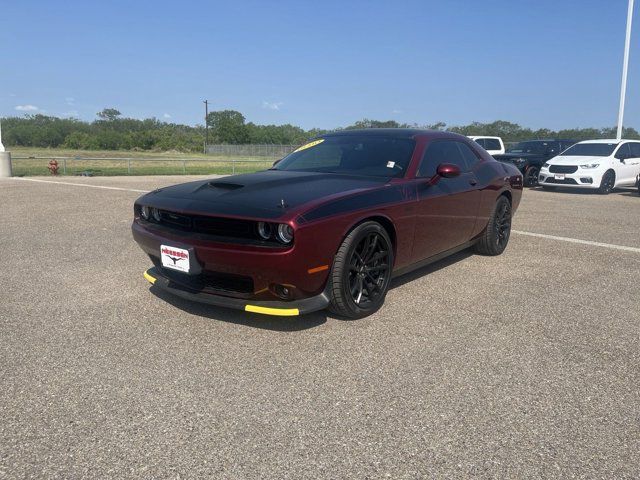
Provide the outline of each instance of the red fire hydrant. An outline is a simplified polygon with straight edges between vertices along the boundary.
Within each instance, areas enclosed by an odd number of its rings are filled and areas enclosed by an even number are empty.
[[[59,166],[57,161],[55,159],[51,159],[48,164],[48,168],[51,174],[55,176],[56,175],[58,175]]]

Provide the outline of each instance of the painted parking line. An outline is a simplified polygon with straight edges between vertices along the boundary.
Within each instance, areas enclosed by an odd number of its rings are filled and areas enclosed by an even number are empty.
[[[614,244],[593,241],[574,238],[537,233],[517,230],[511,230],[515,234],[551,240],[611,249],[616,250],[635,253],[640,253],[640,248]],[[115,187],[77,183],[46,180],[18,177],[11,177],[16,180],[66,185],[93,188],[121,191],[126,191],[140,193],[148,193],[150,190],[131,189],[119,187]]]
[[[12,177],[13,180],[17,180],[34,182],[65,185],[92,188],[111,190],[122,191],[126,191],[140,193],[147,193],[150,191],[148,190],[132,189],[119,187],[115,187],[96,185],[77,183],[46,180],[28,178],[20,177]]]
[[[626,246],[592,241],[579,239],[568,237],[550,235],[516,230],[512,230],[512,233],[533,237],[541,238],[572,243],[612,249],[636,253],[640,253],[640,248]]]

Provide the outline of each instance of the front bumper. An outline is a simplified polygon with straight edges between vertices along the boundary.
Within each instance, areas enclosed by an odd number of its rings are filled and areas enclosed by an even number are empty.
[[[559,174],[565,177],[561,180],[555,178],[557,174],[551,173],[547,170],[540,172],[538,179],[541,186],[592,189],[599,189],[604,171],[600,171],[599,169],[579,169],[576,172],[572,173]]]
[[[268,315],[283,316],[295,316],[325,309],[330,302],[327,289],[318,295],[300,300],[288,301],[253,301],[194,291],[174,282],[163,274],[160,269],[154,267],[144,272],[144,278],[154,286],[181,298],[192,301]]]
[[[244,247],[240,245],[214,243],[208,240],[188,238],[176,232],[161,232],[142,225],[136,219],[132,226],[133,237],[141,248],[149,255],[156,267],[160,267],[160,249],[162,244],[189,250],[192,254],[191,271],[197,279],[201,273],[205,276],[210,274],[228,276],[240,276],[244,280],[251,280],[240,288],[223,288],[224,292],[214,291],[209,293],[250,301],[282,301],[286,302],[314,297],[322,293],[326,286],[329,274],[329,268],[333,261],[333,248],[325,242],[317,241],[317,232],[307,231],[300,232],[293,247],[285,250]],[[186,275],[183,283],[180,276],[173,278],[174,282],[191,289],[200,290]],[[278,285],[287,287],[290,293],[287,298],[278,295],[274,290]],[[166,278],[172,278],[172,274],[167,273]]]

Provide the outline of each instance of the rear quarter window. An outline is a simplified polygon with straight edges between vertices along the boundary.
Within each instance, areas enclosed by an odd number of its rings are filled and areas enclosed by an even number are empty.
[[[502,148],[498,139],[485,139],[485,144],[484,148],[487,150],[499,150]]]

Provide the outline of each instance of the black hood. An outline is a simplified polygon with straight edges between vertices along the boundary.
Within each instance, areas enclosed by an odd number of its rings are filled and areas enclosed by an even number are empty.
[[[512,160],[516,158],[531,159],[540,159],[544,158],[544,154],[521,153],[514,153],[508,152],[504,154],[494,155],[492,156],[497,160],[504,161],[508,161]]]
[[[364,177],[324,173],[269,170],[255,173],[231,176],[186,183],[160,189],[146,195],[140,199],[138,203],[176,211],[201,211],[208,214],[233,215],[271,219],[279,218],[289,210],[300,206],[312,201],[340,193],[344,193],[381,186],[388,182],[388,178]]]

